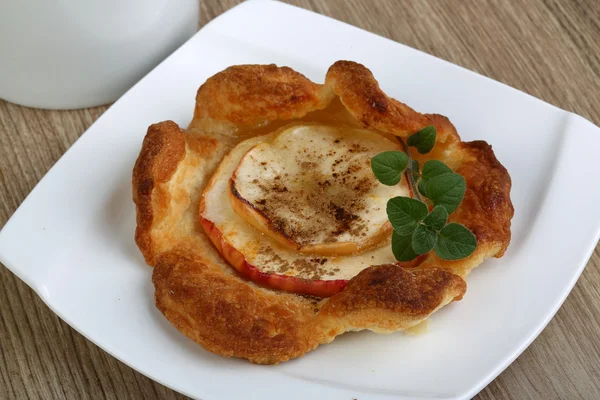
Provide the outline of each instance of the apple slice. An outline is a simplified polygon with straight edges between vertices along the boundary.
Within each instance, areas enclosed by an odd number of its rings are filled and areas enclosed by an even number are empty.
[[[201,225],[213,243],[226,260],[242,275],[260,285],[279,290],[322,297],[328,297],[342,290],[348,281],[362,270],[373,265],[395,263],[396,261],[391,251],[389,234],[379,242],[379,246],[375,246],[356,254],[346,255],[327,255],[311,254],[300,252],[293,246],[284,246],[249,222],[243,213],[237,213],[229,200],[231,186],[230,182],[243,157],[254,147],[263,143],[272,143],[289,129],[310,133],[307,125],[291,125],[272,134],[252,138],[239,143],[223,160],[211,178],[202,196],[199,212]],[[389,143],[385,150],[396,149],[396,143],[371,131],[363,131],[365,135],[378,136]],[[337,133],[341,137],[347,134],[346,129],[339,129]],[[301,136],[295,135],[294,140],[303,140]],[[381,204],[385,214],[385,203]],[[367,215],[375,215],[374,210]],[[400,186],[401,193],[405,192]]]
[[[379,245],[391,234],[392,228],[387,219],[385,206],[388,199],[395,196],[407,196],[409,192],[405,180],[393,187],[382,185],[375,179],[370,166],[371,157],[386,150],[399,149],[399,145],[380,135],[361,129],[313,124],[297,126],[284,130],[271,141],[261,143],[248,150],[241,159],[230,180],[229,199],[235,212],[260,231],[282,246],[304,253],[333,256],[354,254]]]
[[[346,279],[322,280],[324,279],[310,280],[280,274],[263,272],[258,268],[247,261],[244,255],[233,247],[224,239],[220,231],[216,229],[213,223],[201,217],[200,217],[203,228],[217,249],[230,264],[243,276],[260,285],[274,289],[320,297],[329,297],[342,290],[349,281]]]

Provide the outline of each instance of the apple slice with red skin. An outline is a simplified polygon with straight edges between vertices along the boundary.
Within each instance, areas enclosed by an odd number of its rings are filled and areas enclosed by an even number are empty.
[[[298,294],[311,295],[317,297],[329,297],[343,290],[348,283],[348,279],[325,280],[317,279],[313,280],[300,278],[281,274],[263,272],[256,266],[249,263],[243,253],[238,250],[225,240],[220,230],[209,220],[200,215],[199,216],[202,227],[213,244],[229,264],[234,268],[244,277],[260,285],[274,289]],[[413,268],[418,266],[425,258],[424,254],[409,262],[395,263],[400,266],[407,268]],[[409,185],[410,196],[414,195]]]
[[[261,271],[255,266],[248,263],[244,255],[228,243],[223,237],[220,231],[216,228],[212,222],[200,216],[200,220],[201,224],[211,241],[220,253],[226,260],[233,267],[244,277],[260,285],[279,290],[300,294],[310,295],[318,297],[329,297],[341,291],[347,284],[349,280],[309,280],[296,277],[273,273],[266,273]]]

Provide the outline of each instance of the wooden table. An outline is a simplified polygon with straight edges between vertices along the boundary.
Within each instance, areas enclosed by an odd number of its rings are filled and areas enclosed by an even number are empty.
[[[600,124],[600,3],[596,0],[557,0],[489,1],[433,0],[425,1],[363,0],[343,1],[292,0],[294,4],[322,13],[432,54],[505,83]],[[28,287],[4,268],[0,266],[0,398],[61,399],[172,399],[184,397],[150,380],[108,355],[56,317]],[[504,372],[478,395],[477,399],[585,399],[600,398],[600,246],[595,252],[581,278],[557,315],[532,345]],[[0,101],[0,228],[4,224],[35,185],[68,148],[107,107],[70,111],[48,111],[29,109]],[[236,4],[238,0],[201,0],[201,19],[204,24]]]

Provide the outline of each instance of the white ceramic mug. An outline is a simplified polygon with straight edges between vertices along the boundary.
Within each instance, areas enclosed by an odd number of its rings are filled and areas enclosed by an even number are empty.
[[[67,109],[88,107],[112,102],[197,31],[199,15],[199,0],[0,0],[0,98],[23,105],[42,108]]]

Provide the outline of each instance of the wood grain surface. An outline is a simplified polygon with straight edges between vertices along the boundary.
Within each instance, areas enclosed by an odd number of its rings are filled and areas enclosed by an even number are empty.
[[[324,14],[416,48],[500,81],[600,124],[600,2],[596,0],[524,0],[520,1],[438,0],[419,1],[371,0],[334,1],[292,0],[293,4]],[[0,266],[0,399],[179,399],[185,397],[152,381],[116,360],[77,333],[52,313],[28,287],[5,268]],[[582,276],[559,312],[535,342],[507,369],[478,395],[477,399],[600,399],[600,251],[598,247]],[[44,111],[17,106],[0,100],[0,228],[4,224],[36,184],[69,147],[108,107],[71,111]],[[201,20],[203,25],[239,2],[235,0],[201,0]]]

